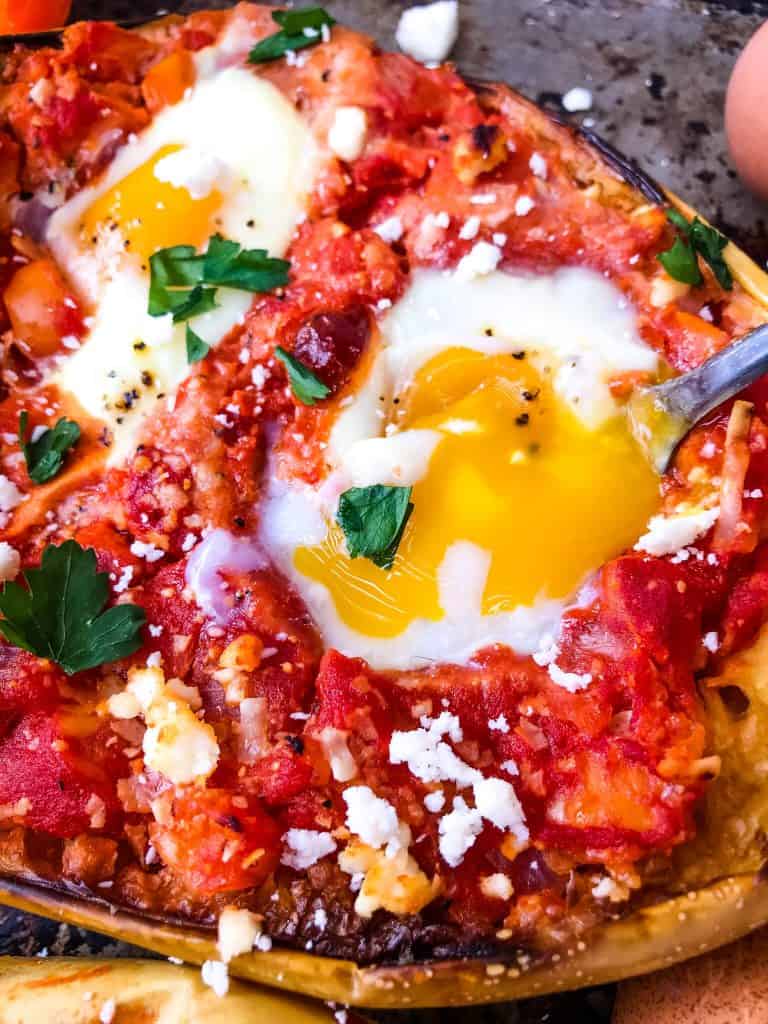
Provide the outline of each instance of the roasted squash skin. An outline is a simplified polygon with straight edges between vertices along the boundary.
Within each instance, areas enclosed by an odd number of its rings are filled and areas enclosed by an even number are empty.
[[[691,843],[683,843],[671,861],[658,867],[658,879],[645,897],[649,905],[634,907],[624,918],[596,925],[563,952],[487,954],[413,963],[360,966],[352,961],[280,948],[237,958],[230,967],[233,974],[255,981],[350,1005],[389,1008],[460,1005],[515,998],[597,983],[651,970],[731,940],[768,920],[768,891],[762,878],[764,826],[768,828],[768,798],[763,809],[760,774],[751,771],[761,751],[750,744],[753,731],[740,724],[734,753],[734,727],[717,693],[737,684],[746,696],[750,713],[760,725],[768,714],[761,701],[760,687],[763,641],[758,633],[722,659],[714,675],[700,680],[709,734],[707,752],[723,758],[724,769],[702,798],[705,824]],[[596,145],[557,123],[503,85],[478,84],[475,92],[485,113],[509,123],[525,122],[543,146],[555,149],[576,169],[582,188],[608,207],[620,211],[646,208],[649,222],[658,217],[660,200],[672,203],[689,216],[693,212],[633,170],[619,177],[615,153],[608,164]],[[20,879],[0,881],[0,900],[10,905],[90,927],[159,952],[199,963],[216,956],[213,931],[108,908],[92,900]],[[768,277],[731,244],[725,254],[736,280],[750,302],[750,314],[768,318]],[[140,128],[145,114],[131,98],[125,104],[111,103],[109,116],[118,119],[125,130]],[[750,795],[749,814],[733,824],[733,835],[739,835],[738,849],[724,841],[727,807],[744,800]],[[201,46],[217,28],[215,16],[199,15],[186,32],[199,34]],[[147,29],[143,36],[150,41],[181,21],[171,20]],[[27,170],[43,179],[46,172],[42,165]],[[99,162],[97,157],[84,174],[97,173]],[[141,52],[131,56],[140,65],[145,58]]]

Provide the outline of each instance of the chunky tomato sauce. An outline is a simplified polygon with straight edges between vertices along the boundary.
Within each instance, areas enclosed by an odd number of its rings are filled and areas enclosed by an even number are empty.
[[[232,605],[223,624],[202,613],[185,587],[185,566],[204,529],[222,528],[241,538],[255,534],[267,469],[315,485],[325,476],[325,443],[338,403],[360,376],[378,310],[402,296],[414,266],[452,267],[474,244],[458,235],[477,189],[494,192],[493,228],[505,235],[502,267],[540,272],[581,264],[605,274],[637,308],[641,334],[678,371],[688,370],[765,316],[738,286],[725,293],[706,268],[703,284],[659,303],[651,294],[658,256],[674,239],[664,213],[619,181],[583,143],[504,88],[469,88],[450,67],[428,69],[339,27],[298,66],[282,60],[252,68],[275,84],[315,128],[339,105],[363,106],[372,125],[364,154],[349,166],[329,156],[288,251],[291,278],[285,288],[255,298],[244,323],[190,370],[172,405],[160,401],[138,448],[123,466],[105,469],[108,433],[79,412],[82,438],[59,477],[35,487],[15,442],[20,410],[29,411],[30,429],[76,413],[44,380],[47,358],[67,355],[63,337],[83,338],[88,310],[42,243],[43,193],[67,198],[99,174],[122,144],[192,82],[191,54],[213,43],[229,23],[224,13],[194,15],[136,34],[98,23],[68,29],[62,50],[14,51],[3,68],[0,145],[3,246],[2,473],[29,498],[6,516],[3,538],[20,552],[22,568],[35,567],[45,546],[73,539],[96,554],[99,569],[109,574],[112,603],[129,600],[147,611],[142,648],[126,659],[68,676],[55,664],[4,642],[0,647],[0,853],[3,869],[80,882],[117,904],[209,923],[228,902],[257,911],[274,937],[332,954],[384,959],[513,944],[550,944],[604,916],[607,906],[592,894],[608,870],[619,903],[643,886],[645,864],[693,835],[694,809],[717,765],[707,755],[707,729],[697,695],[695,676],[751,640],[768,610],[768,559],[763,540],[768,471],[765,386],[757,384],[741,459],[731,458],[725,436],[731,408],[721,409],[687,439],[663,485],[669,507],[713,484],[738,493],[728,517],[684,558],[627,553],[599,570],[591,603],[567,613],[559,647],[562,670],[592,675],[592,685],[574,694],[552,682],[545,666],[500,647],[480,651],[468,667],[432,663],[417,672],[379,672],[324,645],[301,600],[272,565],[227,576]],[[437,894],[415,913],[356,916],[349,875],[327,856],[304,870],[281,864],[282,839],[291,828],[329,832],[343,846],[346,807],[329,759],[328,729],[342,734],[356,768],[355,780],[391,803],[412,834],[411,854]],[[388,756],[390,738],[447,708],[461,720],[463,735],[455,753],[482,773],[512,759],[520,769],[515,785],[531,837],[522,849],[489,823],[455,868],[440,859],[438,814],[424,808],[430,787]],[[143,764],[141,722],[111,718],[105,704],[150,652],[159,652],[164,674],[199,691],[201,717],[212,726],[222,756],[204,785],[175,785]],[[313,407],[296,401],[273,351],[278,344],[297,355],[329,389],[329,398]],[[257,697],[264,719],[255,755],[240,709]],[[395,213],[403,223],[403,239],[389,245],[371,229]],[[242,6],[256,39],[274,30],[267,10]],[[419,229],[426,214],[448,212],[451,226],[432,236]],[[529,169],[534,151],[547,157],[546,181]],[[537,198],[527,217],[513,213],[521,194]],[[132,552],[137,541],[161,551],[154,562]],[[712,630],[720,637],[716,654],[701,645]],[[318,931],[312,914],[325,907],[329,924]],[[618,395],[639,381],[617,379]]]

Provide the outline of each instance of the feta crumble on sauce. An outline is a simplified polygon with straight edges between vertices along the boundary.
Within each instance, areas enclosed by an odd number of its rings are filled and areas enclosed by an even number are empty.
[[[370,963],[387,935],[387,957],[408,958],[411,949],[539,948],[622,910],[645,885],[645,869],[694,835],[694,807],[716,769],[693,676],[750,643],[762,618],[768,436],[763,383],[693,431],[660,481],[629,432],[623,406],[634,387],[694,366],[763,318],[739,285],[724,290],[703,263],[701,285],[674,283],[657,258],[676,238],[662,208],[646,203],[562,128],[503,88],[473,92],[443,60],[456,39],[458,4],[443,0],[404,12],[394,55],[331,23],[307,26],[298,48],[259,58],[278,26],[260,5],[194,15],[149,34],[81,23],[65,32],[63,50],[16,51],[5,72],[0,140],[3,313],[0,528],[0,843],[4,870],[34,875],[44,848],[47,874],[145,914],[218,926],[218,956],[203,965],[205,983],[225,995],[230,962],[283,944]],[[568,109],[587,109],[585,90],[571,90]]]

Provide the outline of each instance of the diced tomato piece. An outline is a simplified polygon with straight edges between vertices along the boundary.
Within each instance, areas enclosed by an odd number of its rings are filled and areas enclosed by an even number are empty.
[[[195,67],[191,56],[187,50],[178,50],[170,54],[151,67],[144,78],[141,88],[144,100],[148,108],[153,114],[164,107],[178,102],[183,96],[186,90],[195,83]]]
[[[14,719],[29,709],[42,710],[51,710],[59,698],[58,682],[64,678],[62,672],[51,663],[38,658],[27,652],[4,643],[0,647],[0,733]]]
[[[105,728],[86,738],[70,736],[63,715],[36,711],[25,715],[0,744],[0,804],[15,806],[21,801],[29,805],[22,819],[26,825],[62,838],[72,837],[86,830],[113,831],[118,824],[122,813],[115,793],[115,781],[119,776],[121,758],[104,746],[111,733]],[[127,766],[123,760],[122,773],[127,775]]]
[[[82,333],[83,325],[76,301],[53,260],[45,258],[30,262],[17,270],[4,293],[4,300],[14,333],[30,350],[32,355],[38,357],[50,356],[59,350],[63,336]]]
[[[64,32],[64,47],[67,58],[89,79],[110,82],[126,82],[135,83],[140,81],[145,69],[157,53],[157,45],[138,33],[123,29],[110,22],[89,21],[76,23]]]
[[[99,521],[80,528],[73,537],[81,547],[93,549],[96,555],[98,572],[108,572],[118,581],[127,567],[133,567],[134,571],[128,581],[129,585],[138,581],[140,560],[130,552],[130,547],[127,539],[119,533],[110,522]]]
[[[134,600],[146,610],[147,624],[160,629],[159,635],[152,637],[152,650],[160,651],[167,677],[185,678],[192,665],[197,647],[200,628],[198,609],[195,604],[188,603],[179,597],[185,586],[185,562],[162,569],[136,593]],[[135,659],[138,665],[146,659],[146,650],[136,652]]]
[[[152,840],[163,861],[195,892],[206,893],[241,890],[259,885],[278,864],[282,832],[275,821],[253,802],[245,809],[236,806],[231,793],[216,788],[189,792],[174,801],[172,820],[166,824],[154,824],[150,829]]]
[[[332,649],[323,656],[316,683],[317,709],[312,720],[312,731],[320,731],[326,727],[345,729],[350,728],[356,716],[381,715],[385,709],[385,704],[379,692],[371,685],[369,678],[372,674],[366,662],[361,659],[349,658]]]
[[[310,763],[300,755],[287,748],[283,748],[264,758],[254,766],[253,778],[257,785],[259,794],[269,806],[274,806],[284,804],[310,786],[313,773]]]
[[[42,31],[63,26],[69,17],[72,0],[0,0],[0,32],[10,34]]]

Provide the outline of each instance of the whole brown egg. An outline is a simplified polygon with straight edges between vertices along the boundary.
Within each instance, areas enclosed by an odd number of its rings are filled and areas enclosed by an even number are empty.
[[[764,199],[768,199],[768,22],[766,22],[752,38],[737,61],[730,80],[726,97],[725,120],[728,143],[733,162],[742,180],[751,190]]]

